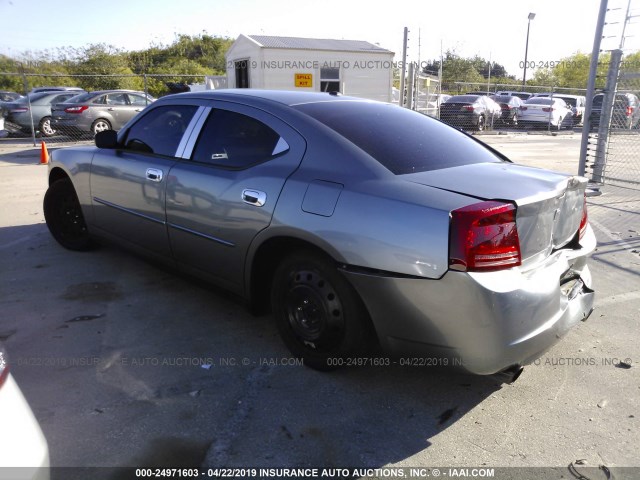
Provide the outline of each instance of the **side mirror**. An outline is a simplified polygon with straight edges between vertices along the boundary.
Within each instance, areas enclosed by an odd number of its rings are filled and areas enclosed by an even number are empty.
[[[113,130],[105,130],[96,134],[94,139],[95,141],[95,145],[99,148],[110,149],[114,149],[118,146],[117,139],[117,132]]]

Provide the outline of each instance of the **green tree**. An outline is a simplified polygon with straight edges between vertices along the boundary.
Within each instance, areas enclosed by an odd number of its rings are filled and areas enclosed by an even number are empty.
[[[563,58],[548,68],[540,69],[536,70],[531,80],[526,82],[530,85],[542,85],[552,87],[556,87],[580,89],[586,89],[589,76],[591,55],[578,52],[568,57]],[[596,79],[596,88],[603,88],[605,83],[610,61],[610,55],[608,52],[599,55]]]
[[[147,77],[147,87],[150,94],[156,97],[169,93],[167,86],[167,82],[188,84],[197,83],[202,83],[205,75],[211,75],[211,70],[202,66],[202,65],[194,60],[183,58],[171,58],[170,60],[160,65],[151,68],[148,73],[152,76]],[[186,77],[183,75],[190,75]]]
[[[94,44],[83,49],[77,62],[73,68],[73,74],[84,76],[79,79],[78,84],[87,90],[122,89],[142,90],[144,81],[138,76],[134,76],[133,70],[129,67],[128,58],[125,52],[109,45],[101,44]]]
[[[20,63],[4,55],[0,54],[0,90],[7,90],[21,93],[24,89],[23,82],[23,78],[16,74],[20,73],[21,69]]]
[[[461,85],[456,85],[456,82],[461,83],[475,83],[484,84],[489,77],[489,70],[491,73],[491,84],[494,85],[498,83],[512,83],[514,79],[507,76],[506,68],[497,62],[491,62],[477,55],[471,58],[463,58],[456,54],[455,51],[449,50],[443,57],[442,81],[445,88],[454,93],[459,93],[463,90],[469,89]],[[425,65],[422,72],[432,75],[438,75],[440,67],[440,60],[432,60]]]

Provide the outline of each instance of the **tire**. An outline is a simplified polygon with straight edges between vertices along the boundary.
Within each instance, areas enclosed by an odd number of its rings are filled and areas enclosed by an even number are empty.
[[[515,113],[511,121],[511,125],[514,127],[518,127],[518,118],[517,113]]]
[[[484,130],[485,126],[485,119],[484,115],[480,115],[478,119],[478,123],[476,129],[480,132]]]
[[[93,246],[73,184],[69,179],[65,178],[56,181],[50,185],[45,195],[43,205],[45,220],[50,232],[57,242],[67,249],[79,251],[89,250]]]
[[[103,131],[110,130],[112,129],[111,125],[109,121],[105,119],[96,119],[91,126],[91,132],[94,137],[98,133]]]
[[[285,344],[294,356],[302,359],[305,365],[317,370],[328,371],[339,367],[345,359],[367,346],[369,327],[367,312],[355,290],[334,266],[332,260],[314,252],[302,250],[294,253],[284,259],[275,271],[271,294],[272,309],[279,332]]]
[[[45,137],[50,137],[56,134],[56,130],[52,128],[51,123],[51,117],[44,117],[40,120],[38,129],[41,135]]]

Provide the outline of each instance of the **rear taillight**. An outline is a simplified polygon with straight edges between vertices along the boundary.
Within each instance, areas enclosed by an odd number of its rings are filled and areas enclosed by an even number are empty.
[[[513,204],[494,201],[486,201],[458,209],[451,212],[451,225],[449,245],[450,256],[449,265],[451,269],[463,271],[491,271],[507,269],[521,264],[521,254],[519,238],[516,225],[516,208]]]
[[[75,114],[80,114],[89,108],[85,105],[82,106],[78,106],[65,108],[64,110],[66,113]]]
[[[631,117],[633,113],[633,107],[629,106],[627,107],[626,108],[626,115],[627,117]]]
[[[468,105],[463,107],[462,106],[462,110],[469,111],[474,111],[474,107],[470,105]]]
[[[582,215],[579,227],[579,239],[582,239],[587,230],[588,222],[587,203],[586,196],[585,194],[584,199]]]
[[[527,110],[527,107],[525,106],[521,106],[519,107],[521,111],[523,111]]]
[[[541,111],[546,112],[551,112],[555,109],[552,107],[545,107],[541,109],[543,110]]]
[[[6,353],[2,347],[0,347],[0,389],[8,376],[9,371],[8,362],[6,357]]]

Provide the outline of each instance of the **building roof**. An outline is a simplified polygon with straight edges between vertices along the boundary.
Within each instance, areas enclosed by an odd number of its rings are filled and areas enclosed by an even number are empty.
[[[249,35],[248,37],[264,48],[288,49],[309,50],[324,50],[335,51],[358,52],[381,53],[394,53],[390,51],[373,44],[366,41],[354,40],[320,39],[295,37],[268,36],[262,35]]]

